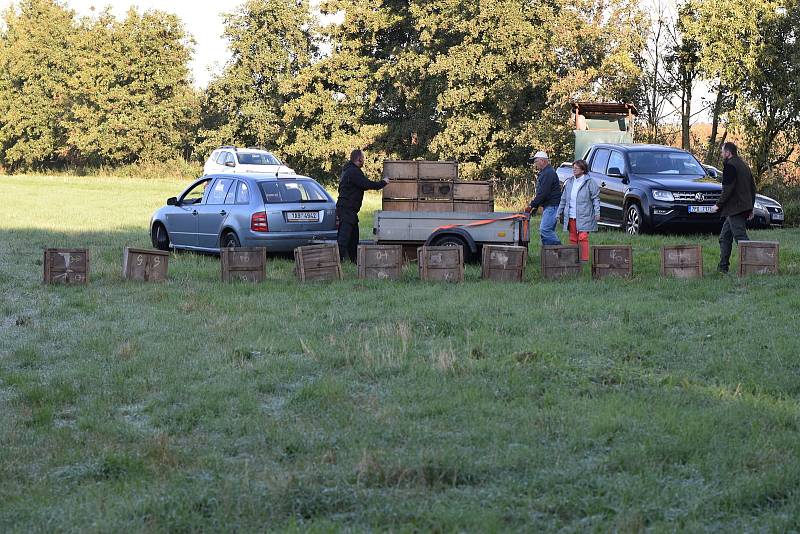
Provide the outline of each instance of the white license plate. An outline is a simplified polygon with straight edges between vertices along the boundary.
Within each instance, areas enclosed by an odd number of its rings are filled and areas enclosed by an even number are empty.
[[[780,213],[774,213],[770,215],[773,220],[781,221],[784,220],[784,214]]]
[[[689,206],[688,209],[689,213],[713,213],[713,210],[714,206]]]
[[[300,211],[298,212],[287,212],[286,216],[287,222],[319,222],[319,212],[315,211]]]

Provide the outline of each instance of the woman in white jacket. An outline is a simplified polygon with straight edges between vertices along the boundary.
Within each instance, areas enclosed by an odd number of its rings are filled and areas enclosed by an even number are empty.
[[[581,261],[589,261],[589,232],[597,231],[600,212],[599,188],[589,176],[587,163],[583,160],[578,160],[573,163],[573,177],[568,178],[565,183],[556,217],[564,215],[564,230],[569,232],[570,243],[579,245]]]

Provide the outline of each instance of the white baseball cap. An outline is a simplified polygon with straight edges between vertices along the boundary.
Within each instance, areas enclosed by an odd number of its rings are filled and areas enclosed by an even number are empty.
[[[548,154],[546,152],[542,151],[538,151],[534,154],[533,158],[534,160],[539,159],[545,159],[549,160]]]

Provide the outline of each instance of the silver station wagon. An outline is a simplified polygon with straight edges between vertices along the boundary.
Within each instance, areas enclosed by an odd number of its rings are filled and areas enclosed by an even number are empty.
[[[245,175],[233,174],[204,176],[194,182],[178,196],[169,198],[166,205],[154,213],[150,227],[153,246],[161,250],[182,249],[216,252],[222,247],[263,247],[272,252],[286,252],[315,240],[336,239],[337,225],[334,200],[316,180],[304,176],[249,173]]]

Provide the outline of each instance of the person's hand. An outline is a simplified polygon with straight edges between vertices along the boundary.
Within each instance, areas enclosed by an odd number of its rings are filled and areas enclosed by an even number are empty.
[[[711,213],[717,213],[719,211],[719,207],[718,205],[714,205],[711,209]]]
[[[527,213],[525,214],[530,215],[532,210],[530,206],[528,206],[524,209],[524,213]]]
[[[752,210],[748,212],[747,220],[749,221],[753,219],[754,217],[754,210],[753,212]]]
[[[390,181],[391,180],[387,177],[382,177],[382,180],[380,181],[384,181],[383,182],[388,184]]]

